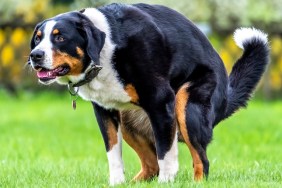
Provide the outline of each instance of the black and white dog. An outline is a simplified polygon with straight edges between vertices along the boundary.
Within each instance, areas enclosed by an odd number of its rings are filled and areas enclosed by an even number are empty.
[[[122,137],[137,153],[141,161],[141,171],[135,176],[134,180],[145,180],[157,175],[159,182],[167,182],[173,180],[178,170],[178,157],[177,140],[182,140],[187,144],[193,159],[194,179],[199,180],[208,175],[209,165],[206,149],[212,138],[212,130],[220,121],[228,117],[241,107],[245,106],[262,75],[268,62],[269,48],[266,34],[253,28],[242,28],[235,31],[234,39],[238,46],[244,49],[243,55],[236,63],[231,73],[228,77],[221,59],[207,39],[196,26],[179,13],[164,6],[140,4],[129,5],[111,4],[97,9],[91,8],[61,14],[40,23],[36,26],[31,42],[31,52],[29,60],[41,83],[48,84],[55,82],[68,85],[74,90],[78,90],[78,95],[84,99],[92,102],[97,120],[104,140],[109,163],[110,177],[110,184],[114,185],[125,181],[123,163],[121,155],[121,145]]]

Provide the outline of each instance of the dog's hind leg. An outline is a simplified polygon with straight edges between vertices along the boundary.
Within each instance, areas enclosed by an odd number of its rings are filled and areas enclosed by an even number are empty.
[[[194,174],[194,179],[197,181],[202,180],[204,176],[208,177],[209,166],[209,162],[207,158],[206,151],[206,145],[202,146],[198,141],[199,134],[202,137],[201,133],[203,124],[198,124],[202,114],[204,116],[203,112],[199,109],[195,108],[191,111],[189,109],[191,104],[192,106],[195,105],[190,102],[188,106],[189,94],[189,83],[186,83],[179,89],[176,95],[176,116],[178,123],[180,132],[182,136],[190,151],[192,158],[193,162]],[[187,130],[192,126],[192,129]],[[187,125],[192,124],[194,125]],[[200,122],[203,123],[205,122]],[[210,138],[205,138],[208,139]]]
[[[146,180],[158,175],[159,169],[155,145],[153,132],[150,121],[146,113],[141,109],[137,109],[139,110],[134,110],[122,111],[121,115],[121,119],[122,123],[121,128],[123,138],[135,151],[139,157],[141,162],[141,169],[139,173],[133,178],[133,181]]]
[[[148,129],[144,126],[151,126],[150,123],[147,125],[143,125],[147,123],[145,122],[147,121],[142,121],[138,122],[133,120],[134,121],[128,120],[129,116],[123,114],[122,117],[122,124],[121,129],[123,137],[123,138],[128,144],[130,146],[133,148],[139,157],[141,162],[141,169],[139,173],[133,178],[133,181],[146,180],[147,180],[157,175],[158,175],[159,169],[157,158],[155,145],[154,144],[154,140],[150,139],[151,137],[152,131],[146,133],[146,130],[136,130],[141,127],[145,127],[145,128],[142,129]],[[129,118],[137,120],[139,118],[135,116]],[[149,135],[143,135],[145,134],[143,133],[147,134]]]
[[[170,86],[169,83],[159,78],[159,80],[155,80],[153,85],[149,88],[147,87],[145,93],[141,93],[144,95],[140,95],[140,104],[147,113],[149,118],[152,125],[153,132],[156,145],[156,151],[158,159],[159,171],[158,182],[166,182],[173,181],[178,171],[178,156],[177,133],[175,119],[175,109],[174,111],[175,103],[175,97],[174,92]]]

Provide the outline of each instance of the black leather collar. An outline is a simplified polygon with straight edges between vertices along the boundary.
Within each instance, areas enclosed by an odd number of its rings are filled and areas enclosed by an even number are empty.
[[[68,83],[68,87],[70,94],[74,96],[75,95],[77,94],[78,89],[76,90],[73,88],[78,87],[79,87],[85,84],[90,82],[91,81],[97,76],[99,72],[102,68],[103,67],[99,65],[95,65],[92,61],[89,66],[85,71],[85,75],[84,79],[74,84],[71,82]]]
[[[97,76],[99,72],[102,68],[103,67],[99,65],[95,65],[92,61],[85,71],[85,78],[77,83],[74,84],[71,82],[68,83],[68,89],[70,94],[72,98],[72,106],[75,111],[76,108],[76,101],[78,97],[78,95],[79,87],[90,82]]]
[[[93,63],[92,62],[86,70],[85,73],[85,78],[77,83],[73,84],[73,87],[78,87],[90,82],[92,80],[97,76],[99,72],[102,68],[102,66],[98,65],[96,65]]]

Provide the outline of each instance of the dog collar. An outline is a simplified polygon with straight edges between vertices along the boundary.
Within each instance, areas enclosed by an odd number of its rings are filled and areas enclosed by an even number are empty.
[[[85,71],[85,75],[84,79],[74,84],[71,82],[68,83],[68,89],[70,94],[72,98],[72,106],[75,111],[76,108],[76,101],[78,97],[78,95],[79,87],[87,83],[88,83],[96,77],[101,69],[102,69],[102,66],[98,65],[95,65],[92,61]]]
[[[101,69],[102,69],[102,66],[98,65],[96,65],[92,62],[91,62],[87,69],[85,71],[85,78],[77,83],[73,84],[71,82],[72,87],[79,87],[87,83],[88,83],[96,77]]]

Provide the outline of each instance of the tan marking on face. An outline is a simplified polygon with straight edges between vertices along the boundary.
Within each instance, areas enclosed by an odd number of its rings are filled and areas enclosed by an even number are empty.
[[[200,156],[197,151],[193,146],[190,141],[188,136],[188,132],[186,122],[186,108],[188,104],[189,94],[187,90],[189,86],[189,83],[185,84],[178,90],[178,91],[176,95],[176,105],[175,107],[177,120],[179,125],[179,129],[183,137],[185,142],[189,149],[193,160],[194,168],[194,179],[197,181],[199,181],[203,179],[203,164],[201,158],[200,160]]]
[[[73,57],[66,53],[58,51],[53,51],[53,68],[59,67],[60,66],[64,64],[68,64],[70,68],[70,73],[69,71],[68,75],[78,75],[82,73],[83,65],[82,60],[78,58]]]
[[[80,58],[83,58],[84,57],[84,53],[82,49],[78,47],[76,47],[76,51]]]
[[[40,37],[42,36],[42,33],[39,29],[36,33],[37,36]]]
[[[54,29],[52,33],[54,35],[59,34],[59,30],[58,29]]]
[[[115,126],[112,121],[108,121],[107,124],[107,134],[108,136],[109,150],[113,149],[111,148],[118,143],[118,139],[117,130]]]
[[[131,84],[129,84],[125,86],[125,90],[127,93],[131,98],[131,102],[137,104],[138,104],[139,98],[139,97],[134,86]]]
[[[141,136],[141,135],[136,134],[132,134],[129,129],[124,126],[131,126],[122,124],[121,129],[123,138],[127,143],[127,144],[133,148],[138,155],[140,159],[141,165],[141,169],[139,173],[133,178],[133,181],[146,180],[151,178],[157,175],[159,171],[159,168],[157,160],[156,151],[152,149],[152,147],[146,138]]]

